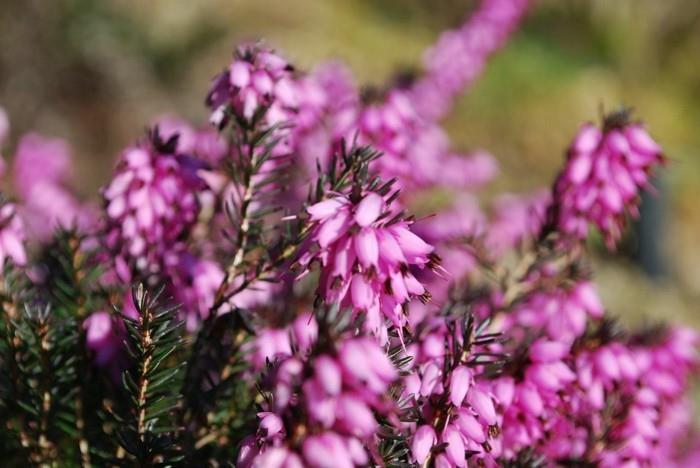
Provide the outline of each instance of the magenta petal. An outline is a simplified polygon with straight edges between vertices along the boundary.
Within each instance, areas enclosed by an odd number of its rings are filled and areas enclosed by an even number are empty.
[[[495,408],[492,398],[487,394],[476,388],[472,388],[469,392],[468,399],[469,403],[485,422],[490,425],[496,424],[497,420]]]
[[[442,436],[442,442],[448,444],[445,450],[446,453],[452,466],[463,467],[466,465],[465,453],[465,449],[460,432],[452,425],[446,426],[446,428]]]
[[[412,454],[418,464],[423,464],[428,457],[432,448],[437,442],[437,438],[434,429],[430,426],[424,425],[419,427],[414,435],[411,447]]]
[[[578,153],[588,153],[596,149],[602,137],[600,130],[592,124],[585,124],[580,130],[574,140],[572,147],[573,150]]]
[[[564,343],[553,341],[549,341],[545,339],[539,339],[531,345],[529,353],[531,361],[542,363],[551,362],[561,360],[569,351],[569,346]]]
[[[346,426],[353,433],[357,436],[363,438],[370,437],[375,431],[378,424],[370,408],[362,401],[358,398],[344,394],[338,400],[337,416]]]
[[[467,409],[461,408],[458,412],[458,417],[455,422],[457,426],[464,435],[475,442],[480,444],[486,441],[486,436],[482,425]]]
[[[572,182],[576,184],[580,184],[589,177],[592,167],[592,156],[587,153],[576,155],[571,161],[568,170],[568,175]]]
[[[353,276],[351,287],[351,297],[353,305],[358,309],[365,310],[369,309],[374,301],[374,292],[369,284],[362,275],[357,274]]]
[[[250,82],[250,65],[244,62],[240,61],[236,61],[231,65],[230,70],[230,83],[234,86],[241,88],[248,86]]]
[[[471,384],[472,378],[472,373],[470,369],[465,366],[458,366],[454,368],[450,377],[450,400],[456,407],[460,407],[462,404]]]
[[[354,246],[359,262],[364,268],[377,267],[379,258],[379,248],[375,231],[371,228],[363,228],[354,238]]]
[[[432,246],[428,244],[419,237],[413,233],[405,226],[398,226],[392,230],[392,231],[407,260],[412,263],[424,264],[426,261],[426,256],[434,250]]]
[[[656,143],[642,126],[638,125],[630,125],[625,130],[625,135],[627,138],[631,147],[635,150],[645,155],[657,155],[661,153],[661,147]]]
[[[316,361],[315,368],[315,372],[317,379],[328,395],[336,395],[340,392],[342,383],[341,371],[339,366],[333,359],[327,356],[320,356]]]
[[[348,229],[350,225],[349,221],[349,217],[347,213],[341,211],[322,223],[318,231],[317,236],[318,243],[322,248],[326,248],[332,243],[339,239]]]
[[[382,213],[384,206],[384,201],[381,196],[375,193],[370,193],[364,197],[361,202],[357,205],[355,213],[355,222],[362,227],[370,226]]]
[[[316,220],[323,220],[337,213],[347,202],[342,198],[338,197],[319,202],[307,208],[307,212],[311,215],[311,219]]]

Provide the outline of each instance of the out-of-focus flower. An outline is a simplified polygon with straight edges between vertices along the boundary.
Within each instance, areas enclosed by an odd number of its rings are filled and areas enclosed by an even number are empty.
[[[207,98],[207,104],[212,111],[210,122],[220,127],[226,124],[231,114],[246,120],[252,120],[257,112],[264,110],[264,118],[268,126],[287,122],[298,104],[294,81],[292,77],[292,67],[281,57],[270,50],[260,46],[254,45],[241,47],[236,52],[235,57],[228,69],[216,77]]]
[[[530,329],[543,329],[553,340],[570,343],[583,334],[590,319],[600,319],[603,315],[603,307],[593,284],[584,280],[568,288],[557,288],[549,290],[536,291],[525,298],[504,319],[503,328],[512,332],[514,328],[519,327],[523,330]]]
[[[4,265],[6,259],[10,259],[18,266],[24,266],[27,261],[27,257],[24,243],[26,236],[23,223],[21,219],[16,212],[16,205],[7,201],[0,201],[0,266]]]
[[[21,137],[13,163],[13,178],[14,186],[22,202],[20,213],[26,224],[29,237],[43,241],[48,241],[57,227],[69,228],[76,226],[87,231],[94,225],[96,216],[94,207],[90,204],[81,203],[66,185],[72,168],[70,150],[67,143],[62,139],[48,138],[33,133]]]
[[[104,366],[114,361],[116,356],[122,348],[124,330],[119,328],[116,321],[117,319],[107,312],[103,311],[96,311],[86,318],[83,324],[86,331],[86,345],[89,350],[94,353],[95,358],[95,363],[100,366]]]
[[[410,96],[403,90],[392,90],[381,103],[366,106],[360,115],[358,124],[360,139],[382,151],[385,155],[374,162],[375,169],[387,180],[397,176],[400,186],[415,187],[424,187],[434,185],[463,189],[474,188],[492,179],[498,171],[497,164],[491,155],[481,150],[471,155],[459,155],[451,151],[446,133],[434,123],[424,120],[415,110]]]
[[[374,414],[387,415],[393,405],[386,398],[386,391],[399,375],[388,357],[374,340],[361,337],[340,339],[337,353],[312,354],[305,363],[286,348],[277,355],[269,384],[273,399],[269,408],[257,415],[260,421],[254,450],[252,440],[239,455],[238,466],[262,466],[272,456],[288,461],[290,456],[299,465],[319,468],[331,465],[349,468],[366,465],[376,452],[376,431],[379,424]],[[280,342],[289,343],[288,336],[264,337],[265,346],[277,347]]]
[[[488,232],[486,243],[492,255],[496,257],[526,241],[536,238],[546,220],[546,211],[551,199],[551,194],[548,190],[542,189],[531,194],[521,195],[506,194],[498,197],[495,202],[494,211],[489,223]]]
[[[403,380],[404,386],[401,400],[413,405],[412,414],[420,414],[422,419],[406,428],[411,439],[413,460],[420,465],[425,462],[431,447],[440,446],[444,448],[447,466],[467,466],[465,452],[469,452],[470,459],[478,459],[480,463],[493,463],[500,454],[496,429],[500,424],[500,417],[497,411],[498,399],[490,387],[490,381],[482,375],[482,369],[461,363],[455,364],[456,360],[475,356],[482,350],[475,346],[467,346],[463,341],[465,335],[461,323],[442,316],[428,316],[422,322],[413,342],[406,347],[406,355],[411,357],[410,365],[405,369]],[[438,454],[433,460],[438,463]],[[439,415],[449,415],[445,419]]]
[[[412,86],[411,97],[421,116],[427,119],[436,120],[446,115],[450,110],[457,95],[469,87],[482,72],[490,55],[500,49],[517,26],[527,10],[529,0],[483,0],[478,8],[459,29],[450,30],[442,33],[435,45],[427,51],[424,57],[425,75]]]
[[[194,156],[203,161],[213,164],[220,162],[225,156],[227,151],[227,145],[223,137],[215,130],[209,127],[198,129],[194,127],[184,120],[178,117],[169,115],[165,115],[155,120],[154,127],[158,128],[160,137],[166,141],[171,138],[177,136],[177,147],[175,151],[179,154],[185,154]]]

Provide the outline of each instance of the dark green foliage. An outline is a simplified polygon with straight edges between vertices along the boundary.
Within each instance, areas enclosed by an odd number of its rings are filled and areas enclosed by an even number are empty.
[[[169,365],[169,357],[182,345],[181,322],[175,318],[176,307],[163,306],[160,302],[160,292],[151,296],[141,285],[134,292],[133,298],[139,315],[134,319],[123,316],[127,332],[126,348],[133,361],[133,366],[123,374],[123,384],[128,393],[128,404],[121,410],[113,413],[119,425],[116,433],[118,442],[127,454],[124,458],[119,459],[114,462],[122,466],[161,467],[175,466],[184,458],[176,440],[175,410],[178,405],[178,396],[173,390],[180,377],[182,364]]]
[[[249,383],[241,377],[247,366],[242,354],[242,346],[249,335],[248,331],[243,327],[241,313],[237,312],[221,315],[206,321],[199,333],[187,366],[187,371],[182,389],[183,406],[180,416],[182,440],[190,460],[217,460],[222,463],[232,459],[231,447],[235,447],[242,438],[243,429],[249,429],[255,414]]]
[[[42,263],[46,271],[50,273],[47,278],[43,288],[46,300],[53,305],[55,313],[63,317],[71,317],[81,320],[96,310],[105,309],[106,299],[106,292],[101,289],[99,279],[102,271],[94,257],[93,250],[85,248],[86,238],[75,229],[57,231],[51,244],[44,249]]]
[[[0,329],[0,357],[2,364],[0,378],[0,390],[1,418],[6,430],[2,448],[9,453],[20,454],[33,464],[43,466],[57,466],[59,459],[59,448],[75,435],[76,421],[75,403],[77,373],[75,352],[78,340],[75,323],[72,319],[59,317],[49,305],[31,304],[27,302],[32,296],[20,297],[17,291],[25,291],[26,283],[19,274],[7,268],[3,279],[2,314]],[[78,445],[66,444],[62,456],[66,459],[74,458],[78,451]]]

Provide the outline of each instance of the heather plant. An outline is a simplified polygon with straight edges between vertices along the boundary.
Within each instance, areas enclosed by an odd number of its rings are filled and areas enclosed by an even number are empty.
[[[326,64],[305,74],[263,43],[241,45],[205,95],[209,121],[198,127],[175,117],[158,118],[142,138],[121,152],[111,178],[101,190],[98,203],[82,200],[69,188],[70,152],[66,143],[32,134],[22,137],[5,177],[11,188],[0,202],[0,417],[4,426],[0,449],[7,466],[239,466],[243,467],[466,466],[691,466],[699,456],[688,391],[698,364],[698,334],[687,328],[666,324],[628,331],[607,312],[598,295],[588,255],[590,231],[598,231],[608,248],[614,250],[665,155],[644,126],[625,109],[581,126],[552,187],[531,194],[498,196],[489,207],[477,198],[477,189],[497,175],[496,159],[481,149],[466,155],[453,148],[441,122],[457,96],[477,78],[491,53],[503,45],[529,6],[526,0],[485,0],[461,28],[446,32],[426,54],[424,72],[362,93],[342,64]],[[424,195],[437,192],[451,195],[432,217],[416,218],[410,211]],[[0,111],[0,146],[9,131],[9,119]]]

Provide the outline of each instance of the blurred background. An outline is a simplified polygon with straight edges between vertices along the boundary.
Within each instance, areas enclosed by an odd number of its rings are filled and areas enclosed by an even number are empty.
[[[476,2],[467,0],[51,0],[1,0],[0,5],[0,103],[12,118],[12,147],[21,133],[32,130],[70,140],[77,164],[74,185],[87,198],[107,181],[118,150],[142,135],[146,125],[161,114],[174,113],[200,123],[207,119],[203,101],[210,79],[227,64],[235,44],[242,40],[263,38],[303,70],[331,57],[348,63],[361,84],[383,85],[398,69],[419,67],[422,51],[435,40],[441,30],[459,25]],[[562,161],[564,149],[583,120],[599,120],[601,107],[609,111],[621,105],[632,106],[671,158],[659,181],[662,190],[644,209],[655,214],[643,218],[652,229],[661,227],[652,240],[632,234],[623,249],[615,254],[596,249],[596,281],[610,311],[629,323],[674,320],[700,326],[700,108],[700,3],[696,0],[535,0],[522,28],[504,50],[495,57],[477,84],[462,97],[446,125],[458,149],[484,148],[496,155],[503,174],[486,191],[486,196],[503,191],[522,192],[549,185]],[[656,245],[663,264],[648,266]],[[641,253],[647,260],[647,274],[636,259]]]

